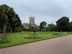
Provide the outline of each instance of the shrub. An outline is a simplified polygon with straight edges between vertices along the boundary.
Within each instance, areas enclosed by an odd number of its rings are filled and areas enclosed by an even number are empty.
[[[10,42],[7,37],[8,36],[5,36],[1,34],[0,35],[0,43],[6,43]]]

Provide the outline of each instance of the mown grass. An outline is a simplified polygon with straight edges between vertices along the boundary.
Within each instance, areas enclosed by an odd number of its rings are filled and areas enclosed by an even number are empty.
[[[33,34],[33,32],[22,32],[18,33],[10,33],[8,34],[8,38],[10,42],[8,43],[6,43],[0,44],[0,48],[3,48],[17,45],[28,43],[42,40],[54,38],[65,36],[71,34],[72,34],[71,32],[37,32],[36,35],[37,33],[39,37],[40,37],[42,38],[32,39],[27,39],[23,38],[26,37],[30,35],[31,34]]]

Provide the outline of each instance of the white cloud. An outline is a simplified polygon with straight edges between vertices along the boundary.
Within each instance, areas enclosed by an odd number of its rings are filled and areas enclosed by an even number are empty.
[[[12,7],[13,7],[16,12],[17,14],[18,12],[18,16],[19,14],[21,21],[22,19],[22,24],[24,22],[28,22],[29,20],[28,16],[29,17],[31,15],[36,16],[36,24],[38,24],[42,21],[46,21],[48,23],[55,23],[57,20],[58,19],[63,16],[67,16],[71,18],[69,19],[72,20],[71,17],[72,19],[72,14],[71,16],[72,12],[72,0],[0,0],[0,6],[2,4],[6,4]]]

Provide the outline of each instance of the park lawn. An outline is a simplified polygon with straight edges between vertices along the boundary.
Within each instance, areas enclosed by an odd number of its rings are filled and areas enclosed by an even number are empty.
[[[36,35],[37,33],[39,37],[40,37],[42,38],[32,39],[27,39],[23,38],[26,37],[30,35],[31,34],[33,34],[33,32],[21,32],[17,33],[9,33],[8,35],[8,39],[11,41],[8,43],[4,43],[0,44],[0,48],[11,47],[9,46],[14,46],[22,44],[34,42],[38,41],[43,40],[54,38],[65,36],[71,34],[72,34],[72,33],[66,32],[36,32]]]

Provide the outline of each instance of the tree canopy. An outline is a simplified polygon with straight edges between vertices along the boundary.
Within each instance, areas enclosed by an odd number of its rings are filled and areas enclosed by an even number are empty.
[[[56,25],[52,23],[50,24],[48,24],[48,31],[56,31]]]
[[[58,31],[68,31],[69,19],[70,18],[64,16],[61,18],[56,22]]]
[[[8,31],[11,32],[9,31],[15,32],[18,27],[22,25],[21,22],[20,18],[19,18],[18,14],[16,14],[13,8],[8,6],[9,5],[4,4],[2,5],[0,5],[0,29],[3,30],[3,26],[6,22],[7,28],[6,27],[7,31]]]
[[[42,30],[46,27],[47,23],[44,21],[40,23],[40,30]]]

